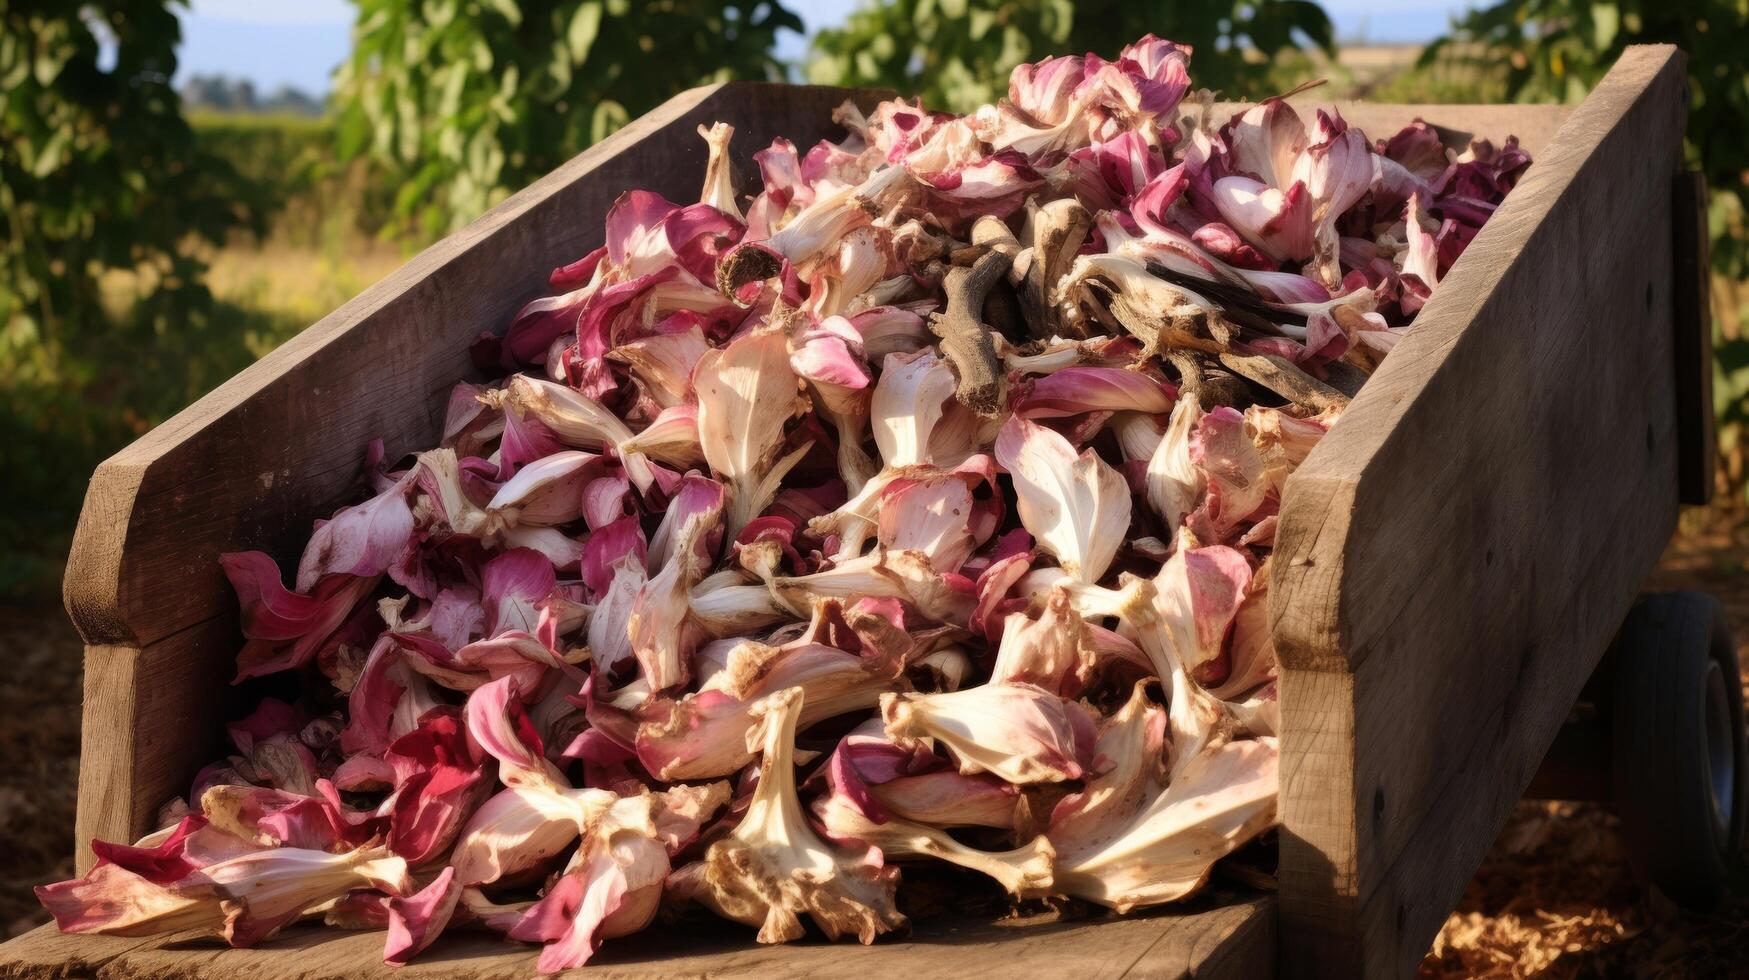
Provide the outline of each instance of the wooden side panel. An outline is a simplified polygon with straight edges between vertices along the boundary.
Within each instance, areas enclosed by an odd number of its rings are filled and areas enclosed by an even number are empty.
[[[1289,484],[1277,538],[1272,620],[1283,669],[1282,930],[1295,970],[1329,976],[1409,974],[1524,787],[1673,527],[1677,504],[1670,190],[1685,122],[1683,57],[1673,47],[1633,47],[1564,126],[1439,289],[1408,335]]]
[[[233,600],[214,559],[221,551],[257,547],[282,558],[296,554],[313,518],[327,515],[355,486],[365,445],[380,436],[391,456],[436,444],[449,387],[472,373],[467,346],[482,330],[501,329],[521,303],[544,293],[550,269],[584,255],[602,241],[602,216],[622,190],[649,188],[677,201],[696,201],[707,154],[695,127],[721,118],[738,126],[733,145],[743,176],[752,176],[751,154],[782,134],[802,146],[839,132],[830,110],[850,96],[869,101],[874,94],[852,90],[735,82],[695,89],[670,100],[441,242],[106,462],[92,479],[64,579],[66,606],[88,643],[141,647],[227,611]]]
[[[89,844],[94,839],[131,842],[150,830],[160,806],[171,797],[187,794],[192,775],[218,755],[221,714],[236,648],[236,618],[227,614],[139,649],[123,647],[88,647],[86,652],[75,852],[78,873],[84,873],[94,861]]]
[[[909,940],[886,940],[869,947],[811,939],[776,947],[755,945],[747,929],[716,922],[688,923],[685,944],[676,944],[673,932],[657,928],[607,943],[577,976],[610,980],[680,977],[1012,977],[1018,966],[1031,976],[1173,980],[1265,980],[1274,974],[1274,898],[1227,894],[1224,901],[1145,916],[1066,920],[1050,915],[996,921],[952,922],[938,919],[917,924]],[[256,980],[308,980],[394,977],[398,980],[520,980],[535,974],[536,950],[477,932],[452,932],[407,967],[391,969],[381,962],[384,933],[297,927],[255,949],[231,950],[205,940],[63,937],[47,926],[0,946],[0,977],[34,980],[93,972],[106,980],[194,980],[246,976]]]
[[[94,839],[131,842],[139,837],[132,797],[136,779],[134,770],[138,741],[134,729],[138,716],[134,691],[141,652],[130,647],[86,647],[83,682],[84,687],[79,774],[74,844],[77,873],[84,874],[94,862],[88,843]]]

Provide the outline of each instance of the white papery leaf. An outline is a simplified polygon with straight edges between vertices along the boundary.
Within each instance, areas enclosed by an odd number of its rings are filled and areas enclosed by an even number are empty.
[[[1116,828],[1101,827],[1106,833],[1088,839],[1054,832],[1051,839],[1059,855],[1054,874],[1054,890],[1122,911],[1181,899],[1203,885],[1214,863],[1275,822],[1278,746],[1274,737],[1224,744],[1195,755],[1173,778],[1171,784],[1132,819]]]
[[[654,480],[650,465],[641,452],[620,449],[620,445],[633,438],[633,432],[624,421],[593,399],[570,387],[523,374],[512,377],[502,390],[486,397],[488,401],[510,411],[533,416],[547,426],[562,443],[568,446],[589,449],[613,449],[620,454],[628,476],[639,489],[647,492]]]
[[[1016,416],[1007,421],[995,444],[996,459],[1013,477],[1020,517],[1027,530],[1055,557],[1069,575],[1085,583],[1097,582],[1104,574],[1129,528],[1130,496],[1123,477],[1090,449],[1077,455],[1068,441],[1057,432]]]
[[[930,461],[928,449],[931,434],[942,417],[947,399],[953,396],[956,381],[951,368],[929,348],[911,355],[893,354],[887,356],[873,394],[870,409],[874,437],[884,462],[889,469],[922,464]]]
[[[743,335],[725,347],[701,355],[693,377],[699,401],[698,430],[705,458],[712,471],[728,485],[730,492],[727,535],[732,538],[764,507],[758,496],[770,462],[783,440],[783,427],[796,408],[798,397],[797,380],[790,366],[787,342],[782,329],[765,328]]]
[[[1174,406],[1166,432],[1148,461],[1145,476],[1148,501],[1168,529],[1176,529],[1194,507],[1204,485],[1203,473],[1194,464],[1190,455],[1191,436],[1202,416],[1198,398],[1193,394],[1185,391]]]
[[[704,181],[700,196],[701,203],[707,204],[737,221],[744,222],[745,218],[737,204],[728,152],[734,129],[732,125],[718,121],[707,128],[702,123],[698,128],[699,135],[706,140],[709,151]]]
[[[797,798],[794,737],[803,706],[801,689],[790,688],[767,697],[755,709],[762,722],[748,735],[748,748],[758,747],[761,756],[759,781],[741,821],[730,835],[712,844],[702,863],[681,870],[669,881],[672,893],[699,901],[729,919],[760,927],[759,940],[767,943],[786,942],[805,935],[800,917],[807,915],[831,938],[851,934],[867,945],[878,935],[906,924],[894,903],[897,871],[880,868],[866,849],[843,850],[820,839],[810,826]]]

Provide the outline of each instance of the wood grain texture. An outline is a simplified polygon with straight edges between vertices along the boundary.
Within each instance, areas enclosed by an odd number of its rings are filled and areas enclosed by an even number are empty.
[[[1704,174],[1683,170],[1674,182],[1675,340],[1675,366],[1677,373],[1680,493],[1684,504],[1706,505],[1712,497],[1716,464],[1717,439],[1713,401],[1713,365],[1711,303],[1710,233],[1708,226],[1708,192]]]
[[[569,975],[610,980],[674,977],[1012,977],[1018,968],[1033,976],[1051,977],[1250,980],[1274,975],[1274,897],[1227,892],[1184,910],[1169,909],[1147,915],[1068,920],[1049,914],[997,921],[934,920],[918,924],[909,938],[883,941],[869,947],[811,939],[782,946],[758,946],[746,929],[713,920],[664,925],[604,945],[588,966]],[[254,980],[322,980],[326,978],[405,978],[409,980],[517,980],[534,975],[537,950],[476,932],[453,932],[407,967],[392,969],[381,963],[383,933],[297,927],[254,949],[232,950],[204,939],[64,937],[47,926],[0,946],[0,977],[24,980],[94,973],[105,980],[200,980],[246,976]]]
[[[1669,46],[1632,47],[1561,129],[1439,288],[1414,327],[1288,484],[1277,539],[1271,622],[1283,668],[1282,935],[1293,972],[1329,976],[1410,974],[1524,787],[1673,528],[1677,505],[1670,191],[1684,123],[1683,57]]]
[[[523,302],[548,292],[547,274],[600,244],[606,208],[627,188],[646,187],[677,201],[696,201],[708,152],[695,127],[721,119],[737,126],[733,149],[743,178],[755,174],[750,155],[781,134],[802,146],[841,132],[830,120],[831,109],[848,97],[870,102],[876,92],[733,81],[695,89],[673,98],[448,237],[101,465],[92,479],[69,559],[63,595],[75,624],[89,644],[140,647],[227,611],[234,601],[214,559],[223,551],[257,547],[282,560],[297,554],[314,518],[326,516],[356,489],[365,444],[382,437],[390,456],[436,444],[448,389],[473,374],[467,346],[482,330],[502,329]]]
[[[233,693],[227,685],[237,644],[235,616],[224,614],[142,648],[89,646],[86,650],[77,815],[74,827],[76,870],[84,874],[94,861],[89,844],[94,839],[131,842],[151,830],[160,806],[172,797],[186,795],[195,772],[220,755],[222,710]]]
[[[147,938],[97,937],[62,934],[50,923],[0,944],[0,980],[54,980],[95,977],[100,968],[122,954],[162,940]]]

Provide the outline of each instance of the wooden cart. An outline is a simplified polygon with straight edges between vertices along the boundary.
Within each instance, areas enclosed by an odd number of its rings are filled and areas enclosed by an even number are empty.
[[[1670,46],[1633,47],[1579,107],[1341,105],[1348,121],[1379,137],[1423,116],[1454,146],[1516,134],[1536,162],[1440,287],[1415,326],[1288,485],[1270,590],[1283,714],[1278,895],[1219,888],[1188,906],[1127,919],[924,923],[908,942],[758,948],[744,929],[677,940],[658,931],[607,945],[586,975],[919,975],[1029,972],[1113,976],[1405,975],[1413,970],[1525,788],[1672,532],[1680,499],[1703,500],[1712,472],[1704,236],[1695,183],[1680,169],[1687,96],[1683,55]],[[605,210],[623,189],[646,186],[678,201],[697,193],[706,155],[698,124],[730,121],[740,162],[781,134],[801,145],[836,134],[829,111],[848,97],[870,103],[875,92],[730,82],[681,94],[449,237],[102,465],[91,482],[66,575],[65,604],[88,645],[77,834],[80,872],[90,866],[89,839],[134,839],[218,749],[238,631],[235,602],[214,558],[221,552],[259,547],[283,559],[297,554],[314,518],[328,514],[356,488],[360,446],[382,436],[391,456],[437,443],[447,389],[469,374],[468,341],[546,289],[546,272],[598,245]],[[297,928],[256,950],[227,950],[206,941],[64,937],[45,927],[0,947],[0,975],[345,977],[382,975],[380,934]],[[399,977],[530,975],[535,952],[477,935],[450,936]]]

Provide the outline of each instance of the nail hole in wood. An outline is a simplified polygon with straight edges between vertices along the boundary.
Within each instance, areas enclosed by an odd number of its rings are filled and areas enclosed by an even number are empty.
[[[1385,815],[1385,797],[1382,787],[1377,787],[1375,791],[1372,803],[1372,809],[1375,831],[1381,831]]]
[[[1485,562],[1488,567],[1491,567],[1494,561],[1495,554],[1493,549],[1490,548],[1485,551]]]

